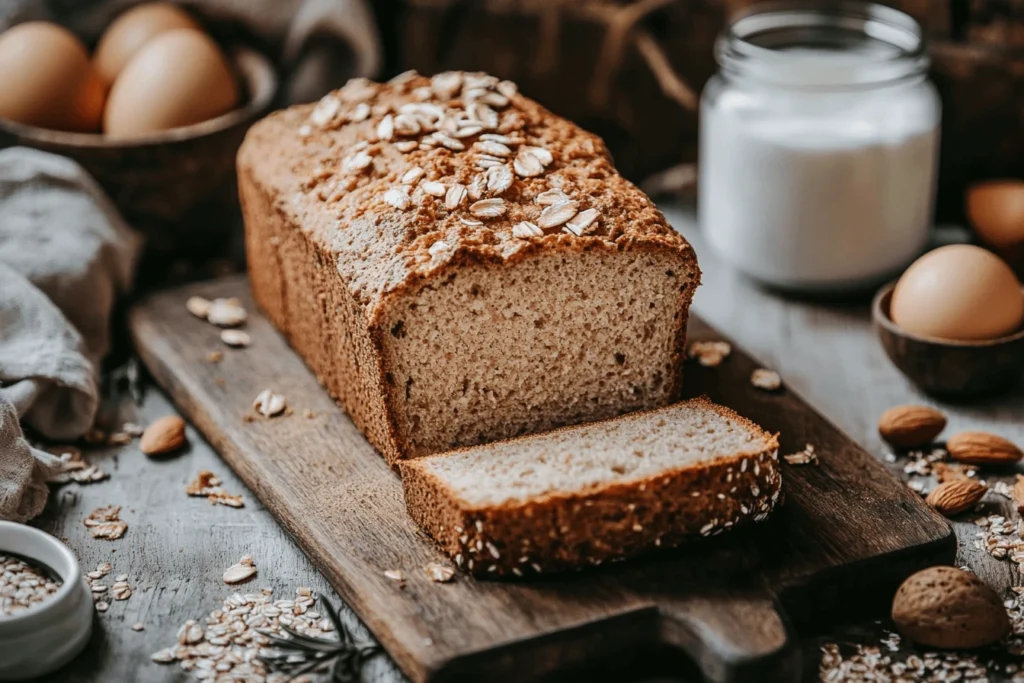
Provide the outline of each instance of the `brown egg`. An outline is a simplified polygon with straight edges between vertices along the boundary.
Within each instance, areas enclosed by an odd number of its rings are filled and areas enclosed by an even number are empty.
[[[141,49],[125,67],[109,93],[104,120],[104,131],[112,137],[123,138],[139,136],[193,124],[214,118],[230,111],[238,104],[239,90],[234,76],[225,57],[211,38],[204,33],[190,29],[177,29],[156,37]]]
[[[890,310],[891,319],[903,329],[918,336],[961,341],[994,339],[1017,331],[1024,321],[1024,291],[1020,282],[1007,264],[991,252],[973,245],[950,245],[931,251],[914,262],[900,278],[893,293]]]
[[[161,2],[138,5],[121,14],[106,30],[100,40],[93,57],[93,64],[105,84],[109,87],[132,57],[145,44],[158,35],[171,30],[186,28],[201,30],[201,26],[185,11],[174,4]]]
[[[63,27],[47,22],[28,22],[16,26],[0,34],[0,72],[2,79],[0,90],[0,116],[20,123],[53,129],[86,132],[98,131],[102,115],[105,90],[89,61],[85,47],[77,37]]]
[[[1024,273],[1024,180],[995,180],[977,184],[968,189],[966,200],[966,209],[969,220],[982,242],[991,247],[1005,259],[1020,273]]]

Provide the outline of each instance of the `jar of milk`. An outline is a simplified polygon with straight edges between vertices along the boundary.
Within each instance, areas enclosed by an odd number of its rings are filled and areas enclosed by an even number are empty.
[[[880,5],[848,1],[822,8],[821,3],[784,2],[759,5],[735,19],[717,40],[716,57],[721,69],[708,83],[702,95],[699,170],[699,220],[705,237],[718,256],[752,277],[778,287],[808,290],[850,289],[876,283],[898,272],[924,248],[931,219],[937,172],[940,105],[936,90],[926,78],[928,60],[920,27],[908,15]]]

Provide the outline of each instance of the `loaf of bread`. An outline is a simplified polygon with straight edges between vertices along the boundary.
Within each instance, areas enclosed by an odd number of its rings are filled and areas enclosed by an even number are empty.
[[[781,482],[777,438],[732,411],[701,398],[654,410],[408,461],[400,462],[406,505],[413,519],[464,569],[478,576],[528,575],[596,565],[662,547],[674,547],[690,536],[716,534],[744,522],[764,520],[779,499]]]
[[[602,141],[516,93],[514,84],[481,74],[450,72],[427,78],[407,73],[384,85],[357,79],[313,105],[297,106],[272,114],[251,128],[237,158],[251,283],[256,301],[389,462],[660,406],[676,400],[680,393],[688,306],[700,275],[693,251],[644,194],[617,174]]]

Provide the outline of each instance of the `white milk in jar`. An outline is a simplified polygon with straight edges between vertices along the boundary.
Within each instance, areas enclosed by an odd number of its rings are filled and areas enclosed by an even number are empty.
[[[721,69],[702,93],[699,171],[699,220],[706,240],[722,259],[754,278],[779,287],[812,290],[852,288],[877,282],[899,271],[923,249],[931,221],[937,165],[940,106],[934,89],[925,77],[927,63],[918,26],[908,16],[886,7],[849,2],[829,11],[799,3],[771,3],[739,17],[719,39],[716,50]]]

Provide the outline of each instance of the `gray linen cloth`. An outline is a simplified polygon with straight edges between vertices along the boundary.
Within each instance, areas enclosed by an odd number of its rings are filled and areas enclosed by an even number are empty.
[[[109,347],[109,318],[117,296],[129,289],[141,240],[126,224],[93,179],[75,161],[24,147],[0,150],[0,519],[23,521],[40,513],[46,499],[46,479],[54,473],[56,458],[28,446],[17,418],[47,439],[75,440],[92,426],[99,405],[98,364]]]
[[[43,436],[57,441],[78,438],[92,425],[98,406],[98,363],[107,350],[109,316],[116,296],[129,288],[139,241],[89,176],[68,159],[25,149],[0,151],[0,519],[26,520],[42,512],[47,492],[45,481],[57,465],[55,458],[28,446],[16,417]],[[353,76],[373,76],[381,66],[381,48],[373,13],[365,0],[187,0],[181,4],[201,16],[215,30],[229,31],[237,26],[261,43],[276,60],[283,77],[283,101],[312,101]],[[68,26],[91,45],[112,19],[140,0],[0,0],[0,31],[23,20],[53,20]]]

